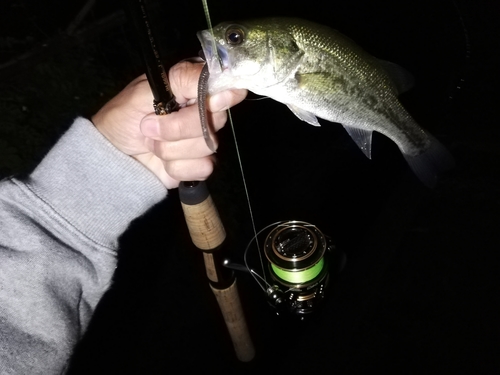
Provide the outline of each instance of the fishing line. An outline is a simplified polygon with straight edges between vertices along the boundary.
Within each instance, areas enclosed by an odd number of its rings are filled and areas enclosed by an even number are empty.
[[[462,89],[465,83],[467,74],[469,70],[472,52],[472,45],[467,25],[464,19],[461,8],[455,0],[451,0],[455,11],[458,18],[458,22],[461,28],[464,46],[464,53],[462,66],[458,74],[457,81],[455,85],[454,91],[449,94],[449,101],[452,102],[455,100],[456,93]]]
[[[268,304],[277,315],[284,315],[302,319],[321,308],[324,303],[326,292],[330,283],[330,275],[329,270],[335,248],[330,238],[326,236],[315,226],[306,222],[291,220],[277,222],[269,225],[257,232],[247,185],[231,112],[227,110],[228,118],[232,132],[254,235],[246,247],[243,256],[246,269],[264,292]],[[211,56],[205,56],[206,64],[214,64],[210,59],[217,59],[222,73],[224,64],[219,54],[208,8],[207,0],[202,0],[205,15],[212,41],[212,51]],[[250,268],[247,257],[250,247],[255,239],[256,247],[261,269],[261,274]],[[259,237],[264,231],[268,232],[261,248]],[[233,265],[233,269],[243,269],[242,265]],[[232,263],[227,259],[223,264],[227,267]],[[208,70],[209,65],[205,65],[204,69]]]
[[[227,109],[228,118],[232,132],[237,156],[241,174],[248,207],[254,235],[254,239],[258,236],[257,231],[255,225],[254,217],[246,181],[241,158],[234,125],[230,109]],[[207,0],[202,0],[203,7],[207,25],[212,36],[212,48],[222,71],[222,62],[217,49],[215,42],[215,37],[212,26],[211,19],[209,12],[208,4]],[[256,241],[258,250],[259,257],[262,269],[264,271],[264,264],[260,248],[258,241]],[[264,272],[264,281],[267,285],[266,277]]]
[[[212,37],[212,48],[221,68],[222,70],[222,63],[217,49],[216,46],[214,34],[210,16],[209,11],[207,0],[202,0],[203,7],[206,20],[208,28]]]
[[[246,267],[250,272],[252,276],[259,285],[263,290],[265,292],[272,287],[266,280],[266,274],[264,271],[264,267],[262,258],[261,251],[259,244],[258,237],[261,233],[270,228],[284,223],[284,221],[280,221],[268,225],[259,231],[255,233],[253,238],[249,242],[244,252],[244,262]],[[253,270],[252,270],[248,264],[247,255],[251,245],[254,240],[256,241],[257,248],[262,269],[263,277],[258,274]],[[258,278],[263,281],[267,286],[267,288],[262,285]]]

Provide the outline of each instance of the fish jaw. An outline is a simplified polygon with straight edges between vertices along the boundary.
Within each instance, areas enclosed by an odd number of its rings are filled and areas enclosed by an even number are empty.
[[[198,31],[197,36],[199,40],[208,65],[210,76],[208,83],[209,93],[212,94],[225,90],[232,89],[246,89],[260,95],[266,95],[269,88],[274,89],[273,87],[280,83],[284,79],[276,75],[275,68],[269,52],[264,46],[265,52],[260,59],[249,59],[236,48],[228,44],[220,34],[223,29],[228,26],[220,25],[214,29],[215,36],[208,30]]]
[[[202,30],[197,33],[197,36],[200,42],[205,59],[210,75],[208,82],[209,93],[212,94],[225,90],[235,88],[240,88],[237,84],[237,77],[234,77],[231,70],[231,62],[224,40],[215,40],[210,31],[208,30]]]
[[[228,60],[227,62],[227,54],[224,49],[220,48],[217,43],[212,36],[208,29],[197,32],[197,36],[200,42],[210,74],[220,74],[224,71],[222,70],[227,69]],[[218,50],[215,53],[214,48]]]

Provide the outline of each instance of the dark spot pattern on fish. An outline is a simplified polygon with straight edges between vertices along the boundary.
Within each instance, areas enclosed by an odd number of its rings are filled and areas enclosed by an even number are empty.
[[[357,140],[368,157],[371,138],[365,135],[375,131],[388,137],[396,143],[413,170],[426,184],[432,185],[438,170],[446,169],[451,159],[442,145],[416,123],[398,100],[398,93],[405,90],[411,85],[403,83],[398,84],[393,81],[391,74],[404,80],[409,76],[396,65],[382,61],[370,55],[350,39],[330,27],[295,18],[269,18],[240,22],[236,26],[245,31],[245,41],[235,46],[217,45],[226,52],[224,70],[217,72],[218,66],[213,62],[214,72],[219,73],[210,77],[210,86],[214,93],[229,88],[244,88],[260,95],[269,97],[287,105],[297,117],[313,125],[320,125],[317,118],[343,124]],[[234,29],[236,23],[222,23],[214,28],[215,41],[207,30],[198,34],[207,55],[210,51],[210,44],[222,40],[229,27]]]
[[[363,104],[369,107],[375,107],[378,101],[378,99],[373,95],[365,95],[361,100]]]

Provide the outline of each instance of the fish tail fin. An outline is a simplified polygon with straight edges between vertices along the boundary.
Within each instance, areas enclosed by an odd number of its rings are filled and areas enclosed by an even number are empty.
[[[415,156],[411,156],[403,153],[404,156],[410,167],[415,174],[421,181],[425,185],[432,188],[436,185],[439,174],[451,169],[455,166],[454,158],[450,153],[437,139],[430,135],[429,134],[430,146],[425,151],[420,154]]]

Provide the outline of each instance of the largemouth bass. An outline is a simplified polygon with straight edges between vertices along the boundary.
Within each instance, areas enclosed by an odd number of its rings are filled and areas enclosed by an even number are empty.
[[[210,94],[232,88],[243,88],[287,105],[298,118],[312,125],[319,126],[318,118],[342,124],[347,131],[367,157],[371,158],[372,131],[376,131],[388,137],[396,143],[415,174],[428,186],[434,186],[439,171],[449,169],[453,164],[453,159],[445,148],[431,135],[417,124],[398,100],[398,95],[411,87],[411,76],[397,65],[377,59],[366,52],[350,39],[332,28],[296,18],[267,18],[240,22],[224,22],[213,28],[213,34],[208,30],[199,31],[197,35],[201,43],[210,75],[208,85]]]

